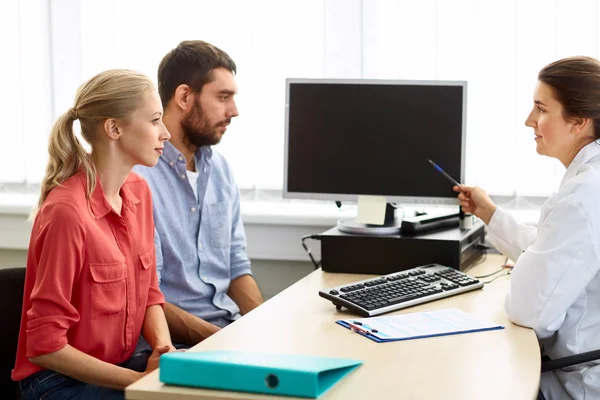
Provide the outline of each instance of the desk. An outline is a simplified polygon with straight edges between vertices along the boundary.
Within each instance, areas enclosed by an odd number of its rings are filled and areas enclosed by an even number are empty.
[[[370,277],[365,275],[325,273],[318,269],[231,325],[195,346],[191,351],[226,350],[241,350],[355,358],[363,360],[364,364],[345,377],[320,399],[380,398],[385,399],[534,399],[537,394],[540,374],[540,352],[535,334],[532,330],[514,325],[507,318],[504,311],[504,300],[509,287],[509,277],[499,278],[482,289],[397,312],[402,313],[453,307],[481,316],[507,327],[500,330],[388,343],[376,343],[335,324],[335,320],[354,316],[343,310],[339,311],[329,302],[318,296],[318,290]],[[248,399],[289,400],[289,397],[206,390],[162,385],[157,370],[126,388],[126,399],[170,400],[175,399]],[[488,255],[487,261],[467,272],[471,275],[481,275],[498,269],[505,259],[498,255]]]

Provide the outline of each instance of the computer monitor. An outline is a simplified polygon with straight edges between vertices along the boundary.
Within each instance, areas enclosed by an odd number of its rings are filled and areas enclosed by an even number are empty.
[[[464,182],[467,83],[463,81],[371,80],[359,79],[286,79],[285,152],[283,197],[288,198],[345,201],[357,201],[360,195],[385,196],[389,203],[457,204],[456,195],[449,181],[427,161],[432,160],[459,182]]]

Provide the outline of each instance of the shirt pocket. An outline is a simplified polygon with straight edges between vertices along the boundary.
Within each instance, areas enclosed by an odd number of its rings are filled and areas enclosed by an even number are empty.
[[[151,246],[150,248],[139,254],[139,261],[137,281],[138,305],[141,306],[146,303],[148,296],[151,280],[152,268],[155,268],[156,262],[156,256],[155,247]]]
[[[91,297],[91,319],[96,319],[118,314],[122,313],[125,309],[126,303],[126,269],[127,267],[125,262],[116,262],[114,263],[90,263],[89,266],[92,280],[90,293]]]
[[[230,202],[226,201],[214,204],[207,204],[209,233],[208,231],[210,246],[216,248],[225,248],[231,245],[231,227],[230,206]]]

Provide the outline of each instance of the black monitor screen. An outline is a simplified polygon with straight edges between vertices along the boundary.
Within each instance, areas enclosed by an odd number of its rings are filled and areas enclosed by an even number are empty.
[[[397,201],[427,201],[425,198],[456,199],[456,193],[452,191],[452,184],[429,163],[428,158],[436,163],[455,179],[462,182],[464,175],[464,135],[466,92],[466,82],[398,81],[357,81],[307,80],[299,82],[287,80],[286,153],[284,192],[287,197],[346,200],[361,195],[382,195]]]

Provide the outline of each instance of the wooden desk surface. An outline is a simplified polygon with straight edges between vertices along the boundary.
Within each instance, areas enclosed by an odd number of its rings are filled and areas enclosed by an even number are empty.
[[[337,311],[333,304],[318,296],[318,290],[370,277],[365,275],[324,273],[317,270],[268,301],[263,305],[188,351],[237,350],[354,358],[363,360],[364,364],[342,379],[320,399],[380,398],[387,399],[535,399],[538,390],[540,374],[540,354],[537,340],[533,330],[514,325],[508,320],[504,311],[504,300],[508,290],[509,278],[503,276],[479,290],[410,308],[399,313],[455,307],[503,325],[506,329],[491,331],[387,343],[376,343],[335,324],[335,320],[354,316],[344,311]],[[126,388],[126,399],[252,399],[289,400],[289,397],[209,390],[170,386],[160,383],[157,370]],[[467,272],[472,276],[496,271],[505,259],[498,255],[488,255],[486,262]]]

